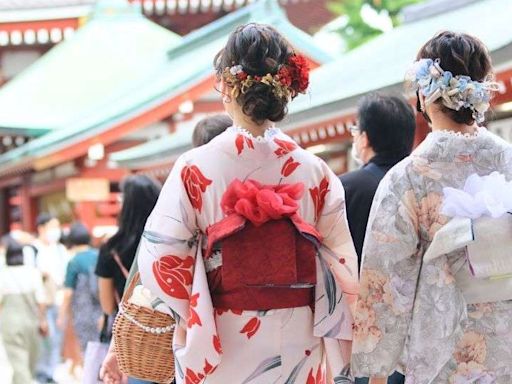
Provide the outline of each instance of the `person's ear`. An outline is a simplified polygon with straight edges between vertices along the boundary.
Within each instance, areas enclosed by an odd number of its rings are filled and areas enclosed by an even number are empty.
[[[362,148],[367,148],[371,146],[370,143],[368,136],[366,132],[361,132],[360,137],[360,144]]]
[[[231,95],[231,89],[222,79],[220,82],[220,91],[222,95],[222,101],[225,103],[231,103],[232,100]]]

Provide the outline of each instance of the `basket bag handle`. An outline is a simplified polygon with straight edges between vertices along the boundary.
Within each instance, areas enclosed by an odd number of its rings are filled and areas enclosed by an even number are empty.
[[[123,294],[121,301],[121,303],[124,303],[128,301],[131,297],[135,288],[140,281],[140,273],[137,271],[132,278]]]

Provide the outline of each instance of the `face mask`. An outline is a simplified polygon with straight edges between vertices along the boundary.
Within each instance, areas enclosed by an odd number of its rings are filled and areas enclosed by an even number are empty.
[[[46,236],[48,242],[53,244],[58,242],[60,240],[61,236],[61,230],[58,228],[52,228],[48,230]]]
[[[354,142],[351,149],[351,156],[352,158],[358,166],[362,166],[363,164],[363,162],[358,151],[356,143]]]

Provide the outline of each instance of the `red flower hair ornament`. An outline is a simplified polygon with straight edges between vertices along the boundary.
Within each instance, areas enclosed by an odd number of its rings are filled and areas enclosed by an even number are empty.
[[[309,68],[308,63],[305,57],[299,54],[293,54],[288,58],[286,63],[279,66],[277,72],[273,74],[269,73],[263,76],[248,74],[241,65],[235,65],[225,68],[223,75],[223,79],[232,89],[232,95],[235,99],[241,94],[245,94],[251,86],[257,83],[261,83],[266,84],[271,87],[275,95],[280,98],[293,99],[299,94],[305,94],[309,84]]]

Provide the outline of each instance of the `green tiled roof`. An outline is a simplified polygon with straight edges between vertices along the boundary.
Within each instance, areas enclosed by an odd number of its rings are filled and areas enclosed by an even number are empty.
[[[132,54],[128,57],[111,45],[112,50],[118,54],[109,56],[110,60],[118,61],[118,65],[125,66],[128,58],[137,58],[142,68],[132,68],[124,73],[123,79],[118,79],[115,83],[110,80],[110,76],[118,77],[116,66],[107,74],[99,61],[105,61],[99,58],[89,60],[96,70],[89,73],[96,73],[105,81],[109,82],[109,87],[99,84],[100,89],[110,95],[107,103],[85,111],[68,101],[61,93],[51,92],[44,101],[40,95],[36,106],[34,101],[22,108],[16,108],[17,112],[8,114],[19,121],[27,120],[26,126],[48,127],[49,123],[53,123],[52,128],[59,128],[27,144],[0,156],[0,171],[18,163],[23,156],[25,162],[32,158],[46,155],[59,148],[94,136],[107,130],[117,123],[129,120],[173,97],[181,95],[193,86],[210,77],[212,73],[212,59],[225,43],[228,36],[235,26],[249,22],[261,22],[271,24],[287,36],[292,43],[305,54],[322,64],[333,58],[316,46],[311,37],[291,24],[275,0],[260,0],[226,16],[184,37],[181,41],[167,31],[167,44],[164,49],[161,40],[152,55],[144,53],[145,44],[156,45],[154,41],[148,42],[148,37],[140,38],[136,32],[123,46]],[[7,88],[0,90],[0,99],[5,98],[4,93],[16,94],[18,98],[34,86],[22,78],[29,77],[34,82],[45,82],[45,89],[52,84],[41,79],[47,76],[47,70],[41,63],[37,63]],[[80,74],[75,72],[74,76],[65,76],[66,81],[72,82],[77,91],[72,93],[78,100],[81,96],[81,87],[96,92],[97,79],[91,75],[77,83]],[[63,47],[59,46],[50,52],[52,61],[66,61],[65,52],[57,53]],[[103,27],[102,39],[116,33],[108,27],[107,21],[97,20]],[[37,114],[29,111],[36,111],[45,118],[43,122],[33,116]],[[82,29],[93,29],[94,20]],[[152,30],[160,28],[147,21],[142,23],[151,25]],[[91,97],[86,100],[96,106],[95,99]],[[50,108],[51,112],[37,104],[42,103]],[[62,44],[72,44],[78,40],[74,39]],[[131,16],[140,23],[140,16]],[[109,25],[114,29],[116,24],[112,21]],[[58,68],[64,70],[65,66],[59,64]],[[4,124],[0,114],[0,127]],[[69,106],[73,112],[68,111],[64,106]],[[58,77],[56,71],[52,70],[53,75]],[[122,28],[127,34],[129,28]],[[50,60],[47,56],[40,60]],[[58,116],[61,112],[66,118]]]
[[[121,151],[111,154],[109,159],[124,167],[133,168],[140,168],[162,163],[167,162],[171,163],[173,158],[179,155],[185,151],[191,148],[192,142],[192,136],[193,130],[186,127],[172,134],[160,138],[156,140],[152,140],[140,145]]]
[[[0,89],[0,131],[21,132],[38,135],[54,130],[69,129],[87,120],[91,125],[103,119],[102,113],[109,109],[121,99],[135,92],[147,81],[151,74],[167,61],[165,53],[170,46],[180,43],[181,38],[145,18],[133,7],[126,2],[109,0],[99,3],[92,19],[71,38],[58,45],[17,77]]]
[[[478,37],[486,44],[492,53],[512,43],[512,1],[494,0],[482,0],[458,9],[403,25],[392,30],[314,71],[311,76],[310,97],[299,99],[290,106],[290,118],[287,124],[293,125],[297,121],[303,121],[312,114],[328,114],[326,106],[332,104],[332,113],[339,109],[340,101],[375,90],[402,83],[408,66],[413,62],[421,45],[439,31],[450,30],[469,33]],[[317,108],[323,111],[314,112]],[[499,63],[495,58],[495,65]]]
[[[283,10],[277,4],[275,0],[262,0],[235,12],[230,14],[186,36],[181,43],[169,52],[169,56],[175,65],[187,66],[192,68],[196,67],[199,73],[212,73],[212,60],[215,55],[224,45],[228,36],[236,26],[250,22],[257,22],[270,24],[287,37],[289,41],[303,53],[321,63],[332,61],[333,57],[317,47],[312,37],[294,26],[288,21]],[[111,155],[110,159],[116,161],[119,165],[129,167],[138,167],[142,165],[164,161],[164,158],[170,158],[174,154],[189,148],[191,144],[191,131],[171,135]]]

